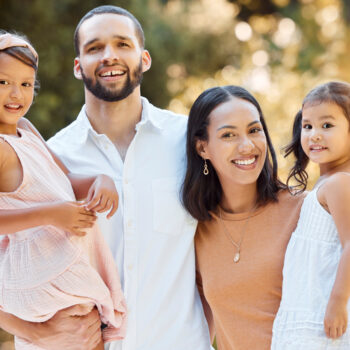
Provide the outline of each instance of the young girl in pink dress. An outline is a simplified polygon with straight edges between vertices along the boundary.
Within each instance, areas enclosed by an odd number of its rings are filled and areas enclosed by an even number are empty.
[[[117,271],[111,254],[100,232],[94,223],[96,219],[95,212],[110,211],[108,216],[113,215],[117,208],[118,197],[113,181],[103,174],[93,178],[70,174],[62,164],[50,151],[39,135],[18,127],[17,123],[27,112],[33,100],[38,58],[36,51],[26,39],[20,36],[3,32],[0,36],[0,310],[30,322],[42,322],[48,320],[58,311],[74,305],[81,305],[79,315],[87,314],[95,305],[100,313],[101,321],[105,326],[102,333],[104,342],[120,339],[125,335],[126,309]],[[32,350],[41,348],[23,339],[15,338],[16,349]],[[102,340],[96,349],[104,349]],[[75,200],[86,198],[84,203]]]

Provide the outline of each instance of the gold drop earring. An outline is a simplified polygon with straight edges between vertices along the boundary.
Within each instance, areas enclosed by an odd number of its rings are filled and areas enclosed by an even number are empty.
[[[204,166],[203,173],[205,176],[209,174],[209,171],[208,166],[205,158],[204,161]]]

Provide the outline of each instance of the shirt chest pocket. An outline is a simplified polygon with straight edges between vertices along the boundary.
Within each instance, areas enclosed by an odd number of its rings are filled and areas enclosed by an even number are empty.
[[[152,181],[153,203],[153,227],[156,232],[175,236],[181,234],[184,230],[186,224],[192,223],[193,219],[189,215],[183,207],[180,201],[180,186],[178,180],[175,178],[164,178],[160,179],[156,179]]]

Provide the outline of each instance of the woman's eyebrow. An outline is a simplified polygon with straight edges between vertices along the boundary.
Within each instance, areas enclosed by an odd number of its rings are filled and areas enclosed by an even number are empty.
[[[229,129],[237,129],[237,127],[233,125],[224,125],[220,127],[216,130],[218,131],[222,129],[228,128]],[[261,123],[260,120],[256,120],[251,122],[247,125],[247,127],[251,127],[250,126],[255,124],[258,123],[260,124]]]

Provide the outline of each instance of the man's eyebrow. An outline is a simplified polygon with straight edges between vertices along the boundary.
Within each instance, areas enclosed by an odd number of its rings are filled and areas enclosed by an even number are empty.
[[[97,41],[99,40],[96,38],[93,39],[89,40],[88,42],[84,43],[83,47],[84,47],[88,46]]]
[[[126,40],[130,41],[132,40],[131,37],[119,35],[113,35],[113,39],[114,38],[122,40]],[[83,45],[83,47],[86,47],[90,45],[99,40],[98,38],[94,38],[90,40]]]

